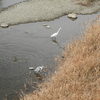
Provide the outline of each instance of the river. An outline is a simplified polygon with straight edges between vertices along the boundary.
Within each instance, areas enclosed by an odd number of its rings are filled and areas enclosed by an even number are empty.
[[[28,90],[28,88],[30,85],[36,86],[35,82],[42,82],[44,78],[46,78],[48,73],[53,72],[56,67],[56,64],[54,60],[57,56],[58,55],[60,56],[62,51],[65,44],[69,43],[72,37],[76,37],[82,35],[84,31],[84,22],[89,22],[97,17],[100,13],[95,13],[97,14],[85,15],[78,15],[78,17],[77,19],[73,21],[65,16],[59,18],[52,21],[47,21],[32,23],[22,24],[11,26],[7,28],[0,28],[0,100],[5,100],[3,99],[12,100],[18,100],[18,92],[21,88],[24,92],[24,88],[26,88],[26,85],[24,84],[28,84],[27,87],[27,90],[25,91],[31,91],[30,87]],[[6,7],[13,4],[23,1],[24,0],[13,0],[13,2],[10,0],[1,0],[0,5],[1,8]],[[35,67],[40,66],[42,65],[46,67],[43,70],[40,74],[40,77],[42,78],[38,78],[34,73],[33,70],[29,70],[29,67],[32,67],[37,68]],[[62,28],[59,33],[56,39],[56,41],[52,41],[52,40],[50,36],[57,31],[60,27]],[[47,28],[42,25],[45,24],[46,24],[50,26],[50,28]],[[16,93],[17,91],[17,95]]]

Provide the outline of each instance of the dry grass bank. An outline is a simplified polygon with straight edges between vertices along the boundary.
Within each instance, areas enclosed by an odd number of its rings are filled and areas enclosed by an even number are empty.
[[[62,55],[63,55],[64,58],[57,58],[58,61],[59,59],[59,66],[55,74],[53,74],[51,78],[46,82],[40,85],[39,84],[40,89],[30,94],[23,96],[25,97],[20,99],[23,100],[100,100],[100,29],[99,16],[98,17],[94,22],[93,20],[92,24],[86,27],[86,31],[84,34],[80,39],[74,40],[66,46],[65,50]]]

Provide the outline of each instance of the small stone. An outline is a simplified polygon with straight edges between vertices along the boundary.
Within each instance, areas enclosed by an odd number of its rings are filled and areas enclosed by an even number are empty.
[[[33,67],[29,67],[30,70],[34,70],[36,68]]]
[[[42,25],[46,27],[44,28],[52,28],[48,25],[44,24]]]
[[[17,58],[15,57],[14,56],[13,61],[17,61]]]
[[[6,28],[10,26],[6,23],[2,23],[1,26],[2,28]]]

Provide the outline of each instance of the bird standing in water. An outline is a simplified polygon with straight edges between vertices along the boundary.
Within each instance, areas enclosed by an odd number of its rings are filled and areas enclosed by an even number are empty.
[[[53,39],[57,39],[56,38],[58,34],[61,29],[60,27],[57,32],[51,35],[52,40]]]
[[[44,67],[45,66],[39,66],[33,71],[36,73],[37,73],[41,72]]]

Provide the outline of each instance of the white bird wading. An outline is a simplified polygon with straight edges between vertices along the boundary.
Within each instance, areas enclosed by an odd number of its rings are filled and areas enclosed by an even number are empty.
[[[58,34],[61,29],[60,27],[57,32],[51,35],[52,40],[53,39],[57,39],[56,38]]]
[[[41,72],[44,67],[45,66],[39,66],[33,71],[36,73],[37,73]]]

